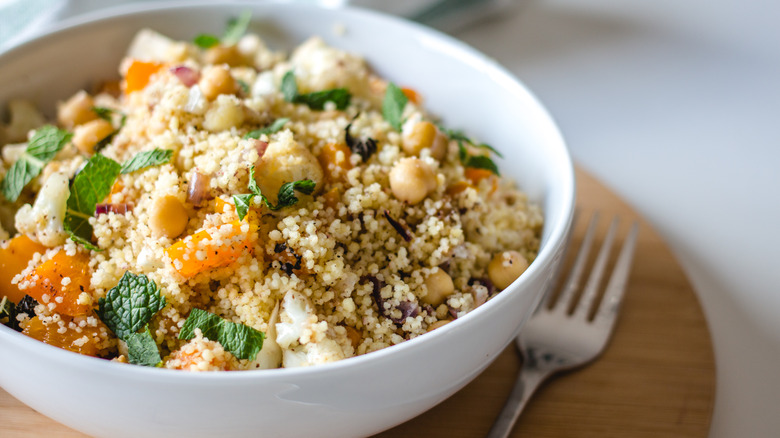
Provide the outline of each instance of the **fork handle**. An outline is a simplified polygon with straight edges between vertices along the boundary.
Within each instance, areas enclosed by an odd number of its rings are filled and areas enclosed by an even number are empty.
[[[486,438],[507,438],[519,416],[529,400],[539,386],[552,372],[532,367],[524,366],[519,373],[513,388],[508,399],[489,432]]]

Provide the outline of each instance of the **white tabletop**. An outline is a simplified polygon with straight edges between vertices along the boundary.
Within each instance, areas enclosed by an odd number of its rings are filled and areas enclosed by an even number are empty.
[[[713,335],[717,370],[717,395],[710,437],[767,437],[780,435],[780,317],[780,189],[780,25],[780,2],[753,0],[655,0],[530,0],[515,14],[460,30],[455,35],[498,60],[521,78],[546,105],[560,125],[576,161],[635,207],[666,239],[686,271],[702,303]]]
[[[778,436],[780,429],[780,319],[775,315],[780,306],[780,233],[780,26],[775,22],[780,13],[780,3],[767,0],[654,0],[520,0],[522,8],[453,33],[494,58],[518,75],[543,101],[559,123],[576,161],[630,203],[661,233],[682,263],[702,302],[713,336],[717,367],[717,391],[711,438]],[[68,4],[88,9],[96,0],[80,0]],[[67,0],[34,0],[59,3]]]

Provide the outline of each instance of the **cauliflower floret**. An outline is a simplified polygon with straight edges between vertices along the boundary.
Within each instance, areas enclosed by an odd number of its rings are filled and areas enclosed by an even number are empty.
[[[308,366],[337,361],[345,358],[342,348],[337,342],[329,338],[325,338],[318,342],[299,346],[293,349],[284,351],[283,364],[285,368]]]
[[[50,175],[39,192],[33,206],[27,204],[21,207],[15,215],[15,224],[18,231],[25,234],[32,239],[48,247],[54,247],[64,244],[69,236],[64,230],[63,223],[69,191],[67,174],[56,172]]]
[[[45,120],[43,116],[31,102],[19,99],[13,99],[8,104],[8,111],[10,115],[9,120],[9,124],[0,131],[0,144],[19,142],[24,142],[27,138],[28,132],[44,124]]]
[[[279,346],[285,349],[289,348],[292,343],[298,341],[306,330],[310,330],[312,325],[317,322],[317,317],[313,314],[313,309],[307,298],[298,292],[290,291],[284,297],[280,314],[280,321],[274,325],[277,333],[276,340]]]
[[[135,36],[128,49],[126,56],[130,58],[144,61],[173,62],[181,61],[189,55],[187,46],[183,42],[175,41],[159,33],[149,29],[141,29]]]
[[[296,77],[302,93],[343,87],[348,89],[354,94],[364,95],[368,87],[368,70],[363,59],[359,57],[338,49],[329,46],[319,37],[312,37],[302,44],[292,53],[290,61],[295,70]]]
[[[270,142],[257,167],[255,174],[257,183],[263,194],[270,199],[273,203],[277,202],[277,195],[280,188],[283,184],[300,180],[309,179],[316,183],[315,190],[320,190],[323,179],[323,171],[316,157],[305,147],[298,144],[293,138],[292,132],[285,130],[277,135],[275,140]]]
[[[278,321],[279,309],[278,302],[271,315],[266,332],[262,348],[254,360],[249,364],[249,368],[266,369],[278,368],[282,362],[282,352],[281,348],[277,342],[277,334],[276,325]]]

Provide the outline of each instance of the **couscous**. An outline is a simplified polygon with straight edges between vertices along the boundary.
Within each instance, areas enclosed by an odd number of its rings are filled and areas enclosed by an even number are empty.
[[[514,281],[536,257],[543,220],[540,209],[498,171],[499,149],[513,147],[509,139],[496,150],[449,127],[423,110],[425,91],[405,88],[376,75],[360,56],[339,50],[312,36],[288,55],[269,49],[259,36],[245,33],[246,16],[239,18],[222,37],[201,35],[191,42],[172,40],[152,30],[140,30],[119,67],[120,79],[79,91],[58,105],[55,120],[49,121],[29,103],[22,100],[9,102],[9,122],[0,127],[2,193],[0,239],[0,321],[33,338],[75,352],[120,362],[187,370],[239,370],[316,365],[367,353],[425,334],[477,308]],[[394,78],[412,86],[415,78]]]

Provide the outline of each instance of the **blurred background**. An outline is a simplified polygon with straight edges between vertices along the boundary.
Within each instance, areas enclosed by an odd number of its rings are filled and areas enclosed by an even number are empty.
[[[673,250],[691,280],[707,315],[714,343],[718,374],[716,403],[711,432],[712,438],[777,436],[780,426],[780,371],[780,285],[780,121],[780,26],[776,26],[780,3],[767,0],[654,0],[400,0],[392,2],[375,0],[300,0],[338,7],[349,4],[377,9],[433,25],[491,56],[517,75],[543,102],[560,125],[576,163],[618,193],[656,228]],[[132,0],[0,0],[0,50],[6,49],[58,21]]]

